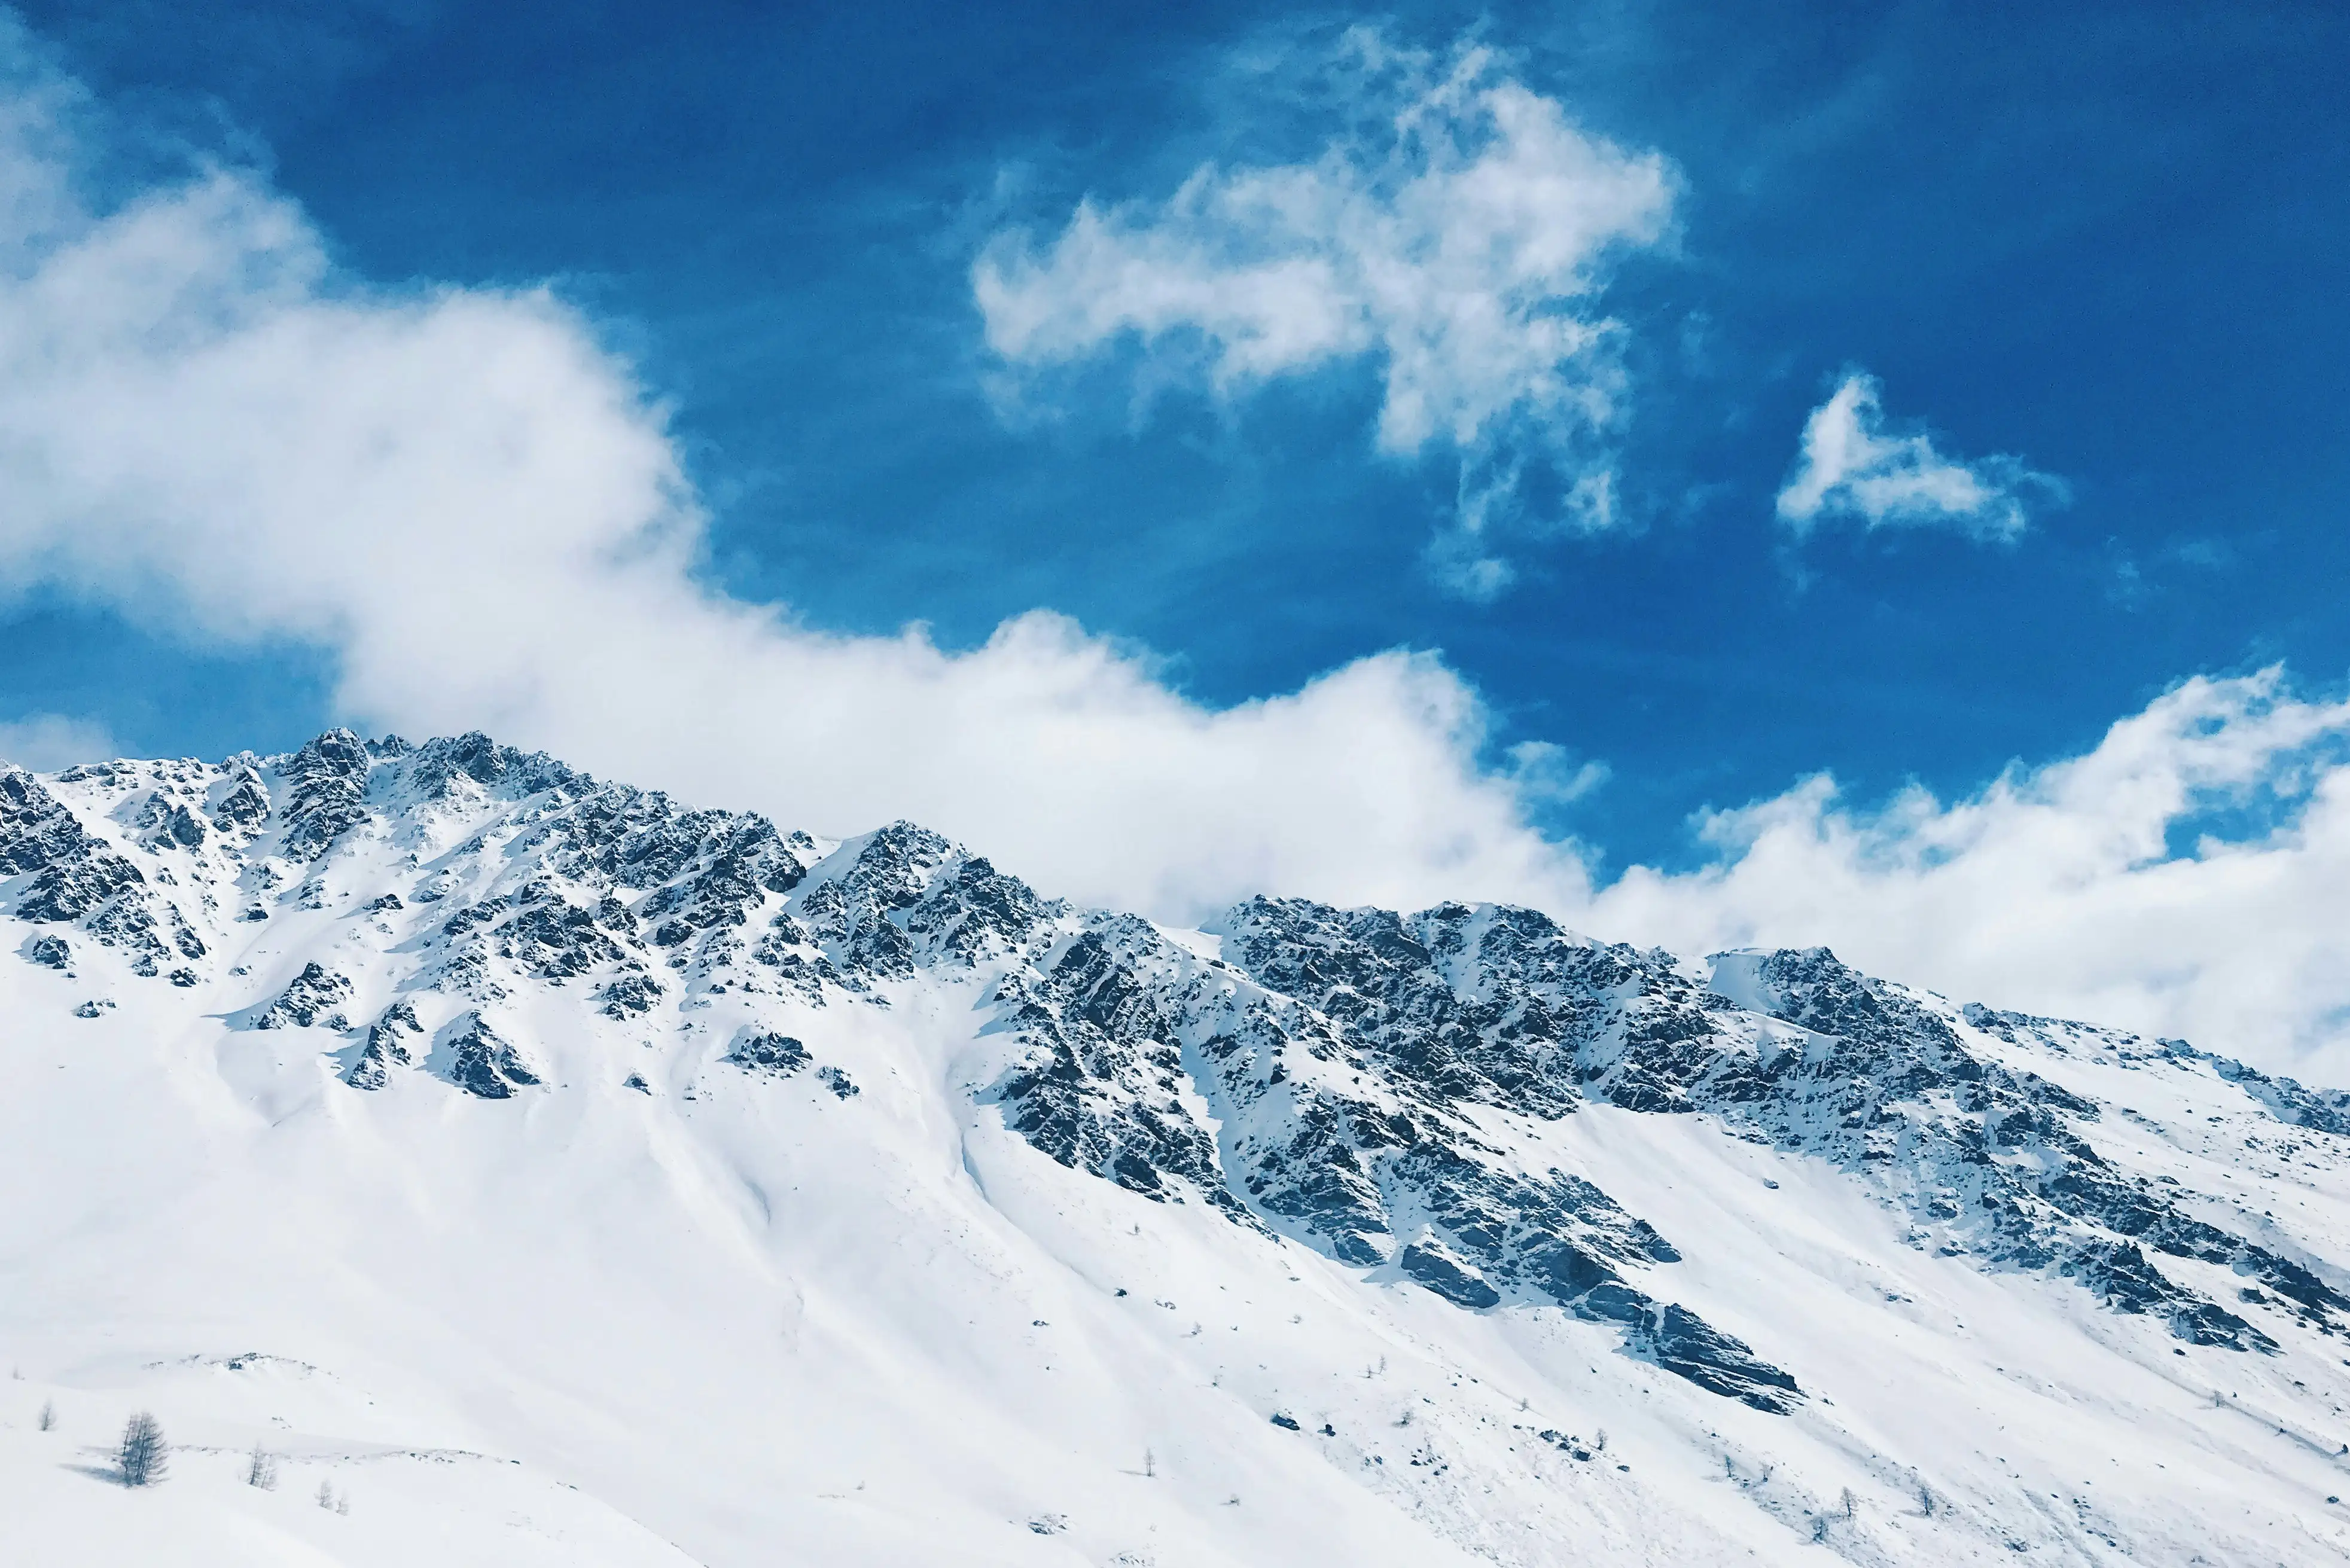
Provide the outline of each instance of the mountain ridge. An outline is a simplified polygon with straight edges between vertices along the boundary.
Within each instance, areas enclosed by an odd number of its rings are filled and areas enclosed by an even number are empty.
[[[1852,1394],[1806,1323],[1780,1321],[1707,1280],[1733,1251],[1718,1225],[1654,1217],[1597,1137],[1766,1152],[1880,1216],[1887,1236],[1936,1273],[1956,1267],[2049,1312],[2142,1366],[2158,1341],[2230,1358],[2270,1397],[2304,1404],[2295,1463],[2336,1461],[2320,1431],[2343,1430],[2339,1343],[2350,1301],[2340,1216],[2297,1229],[2245,1199],[2241,1167],[2099,1087],[2138,1080],[2204,1104],[2270,1166],[2350,1170],[2350,1100],[2174,1043],[1944,999],[1853,971],[1825,949],[1739,951],[1692,961],[1574,934],[1534,909],[1450,903],[1407,914],[1258,896],[1191,933],[1045,898],[974,853],[909,822],[835,842],[742,813],[699,810],[473,734],[418,743],[332,730],[283,756],[89,764],[43,776],[0,767],[0,901],[21,965],[79,987],[78,1021],[167,1007],[224,1060],[255,1034],[307,1044],[320,1115],[365,1117],[367,1101],[455,1096],[528,1117],[564,1095],[615,1093],[689,1110],[810,1086],[809,1115],[865,1118],[874,1091],[921,1121],[995,1122],[1031,1154],[1126,1199],[1211,1215],[1234,1247],[1311,1253],[1335,1290],[1422,1293],[1446,1337],[1535,1325],[1677,1381],[1698,1429],[1730,1418],[1820,1424],[1885,1478],[1924,1470],[1829,1412]],[[1742,1507],[1791,1539],[1875,1561],[1868,1531],[1742,1489]],[[860,1040],[910,1010],[941,1028],[937,1082],[859,1054]],[[2041,1521],[2051,1548],[2100,1562],[2097,1531]],[[1592,1440],[1546,1426],[1539,1440],[1591,1466]],[[1950,1501],[1931,1540],[1956,1552],[1965,1506]],[[962,1165],[981,1199],[991,1198],[965,1131]],[[1970,1526],[1982,1539],[2017,1528],[1991,1511]],[[269,1070],[291,1084],[298,1045]]]

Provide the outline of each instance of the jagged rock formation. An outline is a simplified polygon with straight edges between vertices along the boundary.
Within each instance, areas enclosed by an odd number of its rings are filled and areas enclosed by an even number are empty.
[[[1991,1268],[2071,1280],[2116,1313],[2157,1317],[2185,1343],[2273,1353],[2286,1333],[2335,1334],[2349,1306],[2332,1269],[2222,1222],[2213,1201],[2129,1168],[2098,1144],[2107,1108],[2018,1062],[2085,1052],[2203,1072],[2243,1088],[2285,1125],[2326,1138],[2350,1134],[2350,1102],[2187,1047],[1934,998],[1854,972],[1824,950],[1719,955],[1707,966],[1570,934],[1535,910],[1450,904],[1409,915],[1260,897],[1228,912],[1204,938],[1050,900],[941,836],[903,822],[836,846],[748,815],[691,809],[472,735],[416,745],[333,730],[287,755],[0,774],[0,909],[44,930],[18,950],[33,963],[64,969],[83,942],[182,988],[245,983],[244,1027],[322,1032],[345,1084],[378,1093],[421,1074],[486,1101],[548,1092],[556,1078],[522,1001],[577,987],[582,1017],[624,1032],[691,1016],[722,998],[781,1008],[882,1007],[912,985],[970,985],[1002,1064],[973,1094],[1043,1156],[1157,1201],[1204,1204],[1238,1227],[1301,1242],[1375,1279],[1411,1282],[1471,1313],[1543,1304],[1615,1327],[1627,1352],[1758,1409],[1791,1411],[1804,1395],[1773,1359],[1674,1299],[1685,1247],[1555,1155],[1557,1129],[1592,1109],[1708,1119],[1735,1136],[1825,1160],[1910,1217],[1915,1243]],[[817,1064],[800,1040],[747,1015],[721,1057],[751,1080],[785,1081]],[[234,934],[314,915],[341,934],[317,958]],[[2231,1308],[2170,1262],[2214,1266],[2247,1282]],[[829,1062],[813,1075],[842,1102],[859,1085]],[[275,970],[221,955],[253,941]]]
[[[252,1026],[257,1029],[318,1026],[338,1031],[349,1026],[338,1008],[353,994],[353,985],[348,979],[314,961],[307,964],[280,995],[255,1017]]]
[[[510,1098],[520,1089],[538,1085],[543,1080],[515,1044],[499,1034],[477,1011],[463,1016],[445,1043],[450,1061],[448,1078],[458,1087],[479,1097],[492,1100]]]
[[[412,1002],[404,999],[391,1004],[368,1030],[365,1046],[343,1075],[352,1086],[371,1090],[383,1088],[393,1070],[416,1064],[414,1040],[424,1033]]]
[[[729,1052],[724,1059],[748,1071],[762,1071],[787,1075],[809,1066],[812,1059],[800,1040],[767,1031],[748,1031]]]

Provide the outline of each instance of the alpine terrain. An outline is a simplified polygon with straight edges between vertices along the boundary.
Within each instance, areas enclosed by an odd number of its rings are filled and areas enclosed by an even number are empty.
[[[2350,1561],[2350,1100],[2189,1045],[1941,996],[1854,971],[1825,949],[1679,956],[1586,938],[1530,909],[1455,903],[1404,914],[1263,896],[1194,931],[1049,900],[977,853],[906,822],[839,842],[602,780],[474,735],[417,745],[332,731],[288,755],[0,771],[0,1559],[24,1564],[1374,1565],[2043,1563],[2264,1565]],[[142,1410],[170,1445],[161,1483],[120,1486],[113,1445]]]

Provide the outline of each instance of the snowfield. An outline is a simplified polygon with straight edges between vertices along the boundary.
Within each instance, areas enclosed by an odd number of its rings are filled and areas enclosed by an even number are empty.
[[[840,844],[600,781],[474,736],[417,746],[332,732],[287,757],[120,763],[0,778],[0,1558],[16,1564],[1158,1565],[1968,1563],[2302,1564],[2350,1559],[2350,1103],[2185,1045],[1953,1002],[1855,974],[1822,950],[1686,959],[1591,942],[1529,911],[1452,905],[1404,917],[1259,898],[1198,933],[1046,901],[979,857],[904,824]],[[172,1447],[161,1485],[120,1486],[111,1446],[137,1410],[154,1413]],[[256,1446],[278,1459],[274,1490],[245,1484]]]

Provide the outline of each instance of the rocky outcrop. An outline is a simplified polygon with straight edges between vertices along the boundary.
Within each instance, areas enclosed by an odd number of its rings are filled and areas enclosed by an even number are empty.
[[[0,767],[0,877],[29,876],[16,895],[12,914],[33,924],[79,924],[101,943],[127,950],[136,972],[153,975],[170,956],[148,898],[148,881],[138,867],[84,827],[29,772]]]
[[[365,1046],[344,1075],[344,1081],[360,1089],[376,1090],[385,1086],[393,1070],[415,1065],[423,1031],[412,1003],[405,1000],[391,1004],[369,1029]]]
[[[325,854],[340,836],[368,820],[365,800],[370,757],[366,744],[348,729],[333,729],[313,739],[284,763],[280,771],[289,789],[282,847],[290,858],[313,861]]]
[[[307,963],[280,994],[254,1018],[252,1027],[261,1030],[315,1026],[338,1031],[349,1027],[340,1009],[351,997],[355,989],[349,979],[314,961]]]
[[[1246,1223],[1255,1220],[1224,1179],[1215,1142],[1187,1106],[1179,1018],[1163,986],[1139,961],[1158,940],[1144,922],[1112,919],[1077,935],[1041,965],[1019,965],[1005,974],[993,993],[999,1016],[1016,1034],[1025,1052],[993,1090],[1009,1125],[1035,1147],[1065,1166],[1087,1170],[1159,1202],[1189,1195],[1212,1204]],[[993,937],[1005,941],[1035,919],[1035,899],[1015,895],[994,903]],[[967,915],[951,930],[966,931],[976,916]],[[933,919],[921,923],[932,930],[945,923]]]
[[[1800,1394],[1792,1378],[1688,1310],[1631,1282],[1680,1256],[1663,1237],[1587,1179],[1555,1168],[1534,1174],[1482,1133],[1463,1105],[1509,1100],[1506,1084],[1558,1052],[1525,1027],[1524,998],[1448,1002],[1405,965],[1429,954],[1390,918],[1352,920],[1309,905],[1257,905],[1235,913],[1239,951],[1260,978],[1189,954],[1139,919],[1094,916],[1042,966],[1013,968],[997,988],[999,1016],[1031,1049],[995,1088],[1010,1126],[1051,1157],[1153,1198],[1197,1193],[1242,1223],[1282,1231],[1358,1268],[1387,1270],[1472,1311],[1516,1301],[1546,1303],[1625,1327],[1627,1350],[1764,1409],[1785,1410]],[[1576,1103],[1571,1077],[1532,1096],[1538,1115],[1555,1118]],[[1334,1013],[1272,989],[1274,979],[1339,1002]],[[1464,1016],[1501,1021],[1502,1042],[1479,1041]],[[1290,948],[1274,932],[1287,919],[1305,925],[1314,939]],[[1185,1101],[1188,1089],[1222,1130],[1222,1145]],[[1694,1373],[1706,1355],[1718,1365],[1707,1383]],[[1429,1021],[1430,1038],[1414,1043],[1412,1020]]]
[[[212,805],[209,815],[214,830],[224,835],[245,836],[259,828],[271,815],[270,795],[255,773],[249,766],[237,769]]]
[[[747,1031],[731,1048],[723,1059],[746,1071],[788,1075],[810,1065],[811,1057],[800,1040],[768,1031]]]
[[[175,846],[185,850],[201,847],[208,838],[205,823],[187,804],[160,792],[151,794],[135,819],[135,826],[144,831],[150,842],[159,846]]]
[[[543,1079],[520,1049],[493,1028],[479,1012],[463,1014],[451,1028],[443,1043],[447,1054],[449,1081],[465,1092],[484,1099],[501,1100],[514,1096],[520,1089],[539,1085]]]

